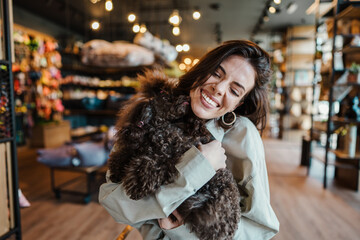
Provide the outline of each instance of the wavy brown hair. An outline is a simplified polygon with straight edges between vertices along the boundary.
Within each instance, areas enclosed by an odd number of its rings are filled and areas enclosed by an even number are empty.
[[[244,58],[253,68],[255,72],[255,87],[240,101],[244,101],[234,112],[239,115],[248,117],[255,125],[261,131],[265,128],[267,120],[267,114],[269,110],[269,105],[267,93],[268,88],[267,86],[270,80],[271,75],[270,58],[267,52],[251,41],[243,40],[234,40],[230,41],[227,41],[209,52],[191,69],[179,79],[179,83],[176,89],[179,94],[189,94],[191,89],[193,89],[204,84],[207,80],[218,68],[223,61],[232,55],[236,55]],[[225,126],[221,125],[224,128],[230,128]]]

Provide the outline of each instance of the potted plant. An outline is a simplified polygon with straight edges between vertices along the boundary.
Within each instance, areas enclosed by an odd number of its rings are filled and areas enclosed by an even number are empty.
[[[348,79],[347,79],[349,83],[360,83],[360,64],[355,64],[357,63],[353,62],[349,69],[349,72]]]

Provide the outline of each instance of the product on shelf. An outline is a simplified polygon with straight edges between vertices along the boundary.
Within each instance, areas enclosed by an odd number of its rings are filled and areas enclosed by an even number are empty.
[[[83,45],[82,52],[82,56],[81,60],[83,64],[88,65],[102,67],[130,67],[146,65],[150,65],[154,63],[155,58],[153,52],[143,47],[130,43],[121,41],[111,42],[113,43],[103,40],[99,40],[95,39],[88,42]]]
[[[62,93],[59,88],[61,77],[61,73],[59,69],[62,66],[61,61],[61,56],[57,50],[57,43],[51,39],[47,39],[34,35],[30,35],[23,31],[16,29],[14,33],[15,45],[15,63],[13,64],[14,78],[15,86],[14,84],[15,93],[16,111],[19,113],[26,113],[30,114],[26,116],[27,124],[31,127],[34,121],[36,123],[40,121],[61,121],[64,108],[61,101]]]
[[[175,60],[178,54],[174,46],[170,45],[170,43],[166,40],[161,40],[161,39],[157,37],[152,35],[149,31],[144,32],[146,33],[138,33],[135,37],[133,42],[148,49],[153,51],[154,53],[165,61],[170,62]]]

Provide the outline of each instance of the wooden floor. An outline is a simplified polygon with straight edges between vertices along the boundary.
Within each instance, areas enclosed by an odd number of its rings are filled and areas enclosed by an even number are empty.
[[[280,240],[311,240],[315,239],[350,240],[359,239],[360,233],[360,194],[340,187],[330,181],[329,189],[325,190],[322,187],[322,166],[314,164],[309,177],[306,176],[306,169],[299,167],[300,151],[300,144],[268,139],[264,140],[269,176],[272,204],[281,224],[280,233],[273,239]],[[23,240],[115,240],[120,233],[125,229],[125,225],[117,224],[97,202],[96,193],[89,204],[83,204],[82,197],[63,194],[60,200],[55,199],[50,187],[50,176],[48,168],[36,162],[36,150],[20,146],[18,150],[19,172],[19,184],[22,191],[31,203],[31,207],[21,209]],[[132,230],[125,236],[125,240],[142,240],[137,230]],[[74,177],[74,173],[62,173],[57,175],[57,179],[64,180]],[[84,188],[85,179],[80,179],[80,183],[73,185],[77,188]],[[103,176],[98,177],[100,183]]]

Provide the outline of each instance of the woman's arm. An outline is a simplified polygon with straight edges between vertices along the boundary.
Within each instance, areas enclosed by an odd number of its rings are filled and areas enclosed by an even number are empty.
[[[236,235],[234,239],[269,239],[275,235],[279,229],[279,223],[275,214],[270,204],[270,198],[268,180],[265,159],[264,150],[261,138],[256,128],[247,118],[241,117],[233,128],[224,135],[223,146],[225,149],[228,160],[227,165],[231,170],[238,183],[241,199],[240,205],[242,210],[242,215]]]
[[[183,156],[179,163],[176,167],[179,172],[179,176],[175,182],[161,187],[157,193],[139,200],[133,200],[128,197],[125,192],[123,186],[117,183],[112,183],[108,178],[108,173],[107,176],[107,183],[101,184],[99,195],[99,202],[110,214],[116,221],[127,224],[132,225],[153,219],[163,218],[168,216],[185,200],[192,195],[215,175],[215,171],[206,159],[196,147],[191,147]]]

